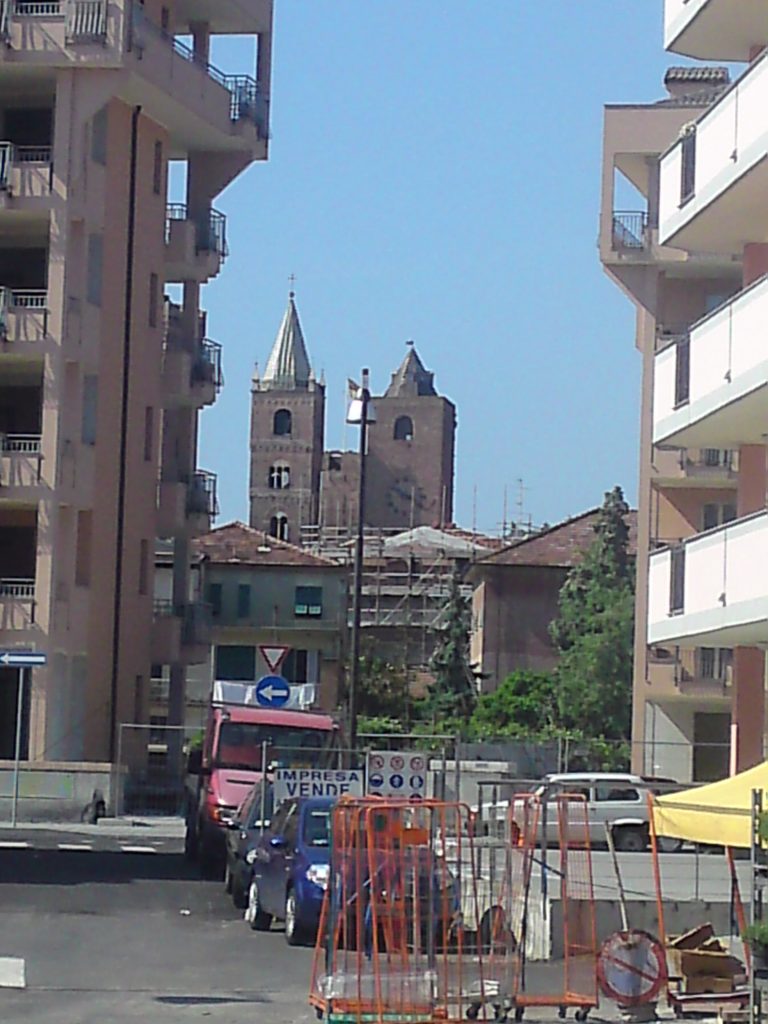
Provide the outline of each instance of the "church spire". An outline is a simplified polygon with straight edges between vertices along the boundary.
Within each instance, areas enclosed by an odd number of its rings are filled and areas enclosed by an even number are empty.
[[[384,396],[388,398],[397,397],[432,396],[437,395],[434,385],[434,374],[425,368],[415,349],[413,341],[409,340],[406,344],[408,349],[406,355],[397,371],[392,374],[391,382]]]
[[[308,389],[312,375],[310,363],[295,303],[295,293],[291,289],[287,308],[261,380],[261,389],[302,390]]]

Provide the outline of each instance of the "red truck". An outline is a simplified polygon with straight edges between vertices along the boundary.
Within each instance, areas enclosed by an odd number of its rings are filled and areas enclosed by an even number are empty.
[[[225,858],[225,830],[251,787],[275,767],[318,768],[335,766],[335,757],[339,747],[339,728],[332,716],[326,714],[303,711],[269,709],[250,705],[214,704],[210,709],[202,748],[190,752],[187,765],[185,854],[189,860],[197,860],[205,876],[216,877],[223,873]]]

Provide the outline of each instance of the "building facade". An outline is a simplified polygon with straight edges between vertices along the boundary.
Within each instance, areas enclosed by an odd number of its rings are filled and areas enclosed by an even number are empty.
[[[47,668],[36,669],[22,725],[23,755],[45,760],[113,760],[119,724],[148,718],[150,665],[160,659],[171,667],[171,720],[182,720],[186,663],[196,656],[205,612],[190,599],[189,540],[208,527],[215,508],[215,480],[197,468],[197,424],[200,407],[213,401],[220,381],[218,346],[209,340],[200,306],[201,287],[217,274],[227,254],[225,218],[211,204],[224,187],[255,159],[266,159],[272,22],[272,0],[244,0],[236,5],[212,0],[70,0],[46,4],[0,4],[0,366],[0,647],[33,648],[48,655]],[[251,34],[258,42],[255,76],[226,76],[209,63],[211,37],[219,33]],[[172,540],[175,581],[170,605],[154,606],[153,593],[155,536]],[[17,674],[0,668],[0,757],[13,750]],[[167,205],[168,163],[172,160],[186,164],[186,203]],[[177,306],[163,302],[166,284],[179,285]]]
[[[685,779],[711,778],[756,764],[763,756],[765,705],[765,644],[768,640],[767,588],[757,567],[767,563],[765,426],[768,401],[760,328],[760,304],[768,271],[768,236],[761,213],[768,186],[759,152],[768,90],[768,63],[764,58],[768,9],[763,3],[735,5],[716,0],[665,0],[666,49],[695,59],[746,63],[746,69],[733,85],[724,67],[696,66],[671,69],[667,75],[668,97],[658,104],[606,108],[601,247],[603,266],[637,307],[637,345],[643,357],[639,544],[633,724],[635,769]],[[616,182],[633,187],[638,205],[629,213],[615,208]]]
[[[262,376],[256,370],[252,386],[250,454],[250,524],[281,539],[298,542],[306,528],[333,528],[346,533],[356,528],[359,496],[359,453],[347,451],[325,451],[325,388],[312,371],[293,293]],[[440,526],[450,523],[453,515],[454,459],[456,417],[454,404],[436,392],[433,374],[425,369],[412,343],[408,342],[408,352],[383,395],[373,397],[376,421],[369,426],[365,525],[397,531],[419,525]]]

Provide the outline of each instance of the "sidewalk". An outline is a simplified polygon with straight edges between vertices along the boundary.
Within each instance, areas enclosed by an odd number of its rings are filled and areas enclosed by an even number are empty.
[[[77,822],[31,822],[19,821],[15,830],[8,821],[0,821],[0,833],[7,838],[18,831],[30,832],[34,831],[57,832],[93,837],[99,836],[115,838],[129,834],[132,838],[183,839],[185,830],[185,819],[178,817],[126,816],[119,818],[103,818],[95,825]]]

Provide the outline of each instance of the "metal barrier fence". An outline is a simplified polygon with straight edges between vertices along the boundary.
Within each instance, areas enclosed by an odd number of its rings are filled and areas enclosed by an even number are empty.
[[[182,726],[122,723],[119,728],[113,795],[115,816],[140,814],[153,815],[182,816],[184,810],[187,751],[189,742],[200,730]]]

